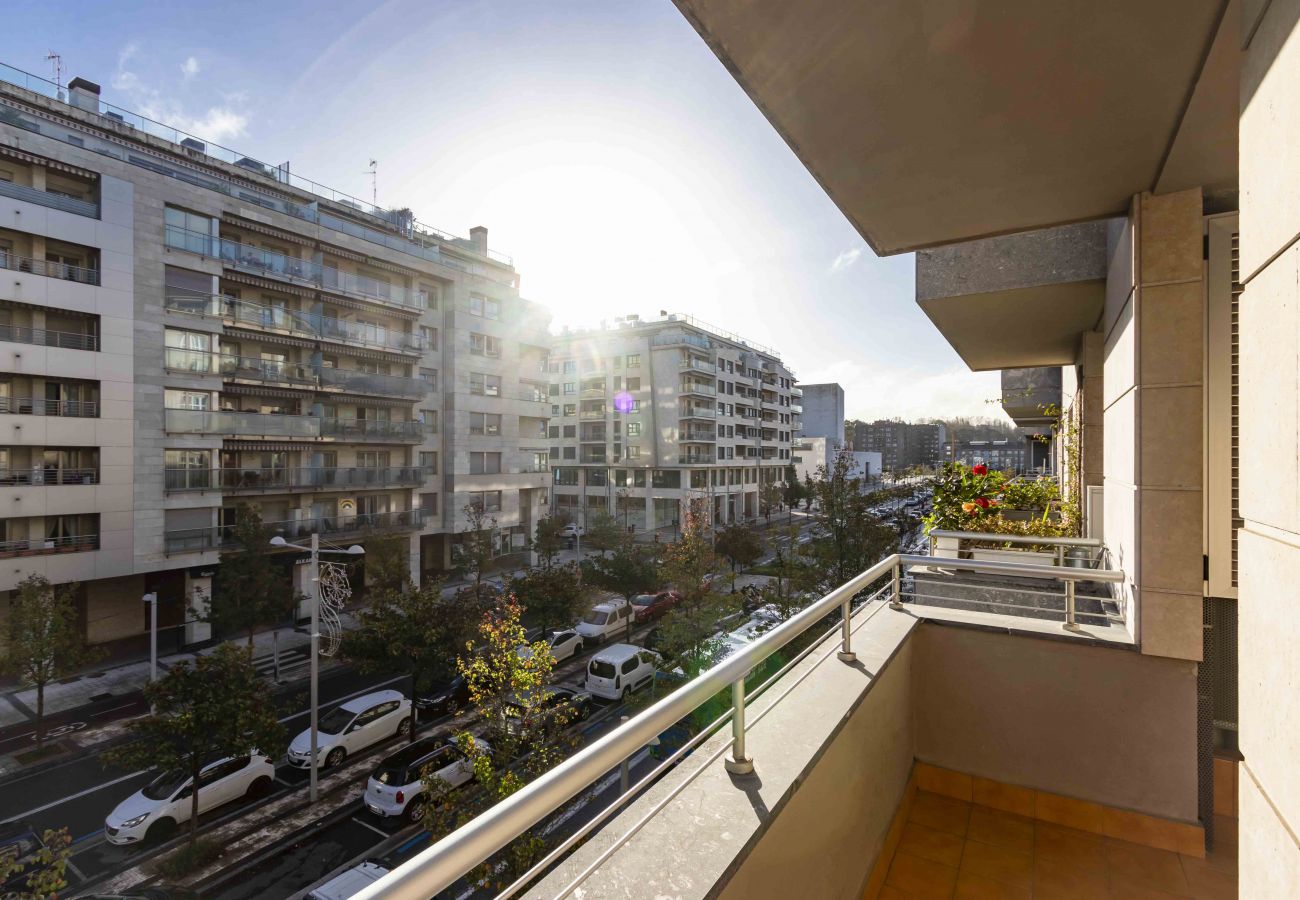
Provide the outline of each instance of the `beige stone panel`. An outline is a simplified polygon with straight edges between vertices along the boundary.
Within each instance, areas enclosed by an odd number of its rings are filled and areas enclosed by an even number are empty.
[[[1241,301],[1240,326],[1241,359],[1240,382],[1241,516],[1291,531],[1300,531],[1300,416],[1296,410],[1300,401],[1300,263],[1300,245],[1295,246],[1266,267],[1247,287]]]
[[[1139,377],[1142,384],[1165,383],[1200,383],[1204,378],[1204,287],[1200,281],[1145,287],[1141,289],[1139,305]]]
[[[1202,657],[1203,644],[1202,599],[1201,594],[1174,594],[1143,587],[1141,594],[1141,628],[1140,635],[1142,652],[1147,655],[1199,661]]]
[[[1114,481],[1126,484],[1136,484],[1138,475],[1136,466],[1137,426],[1136,414],[1137,392],[1131,391],[1120,397],[1106,409],[1102,417],[1103,429],[1104,464],[1107,482]]]
[[[1239,782],[1239,804],[1238,895],[1242,898],[1287,898],[1296,896],[1296,885],[1300,885],[1300,849],[1284,823],[1280,821],[1248,771],[1243,769]],[[1272,785],[1266,780],[1265,785],[1271,791]]]
[[[1202,389],[1198,386],[1141,388],[1142,406],[1140,480],[1143,486],[1176,487],[1201,489],[1203,476]]]
[[[1140,568],[1138,572],[1139,587],[1176,592],[1200,594],[1202,589],[1203,526],[1201,492],[1157,489],[1140,489]]]
[[[1202,200],[1200,187],[1163,195],[1143,194],[1140,199],[1141,207],[1139,236],[1140,279],[1142,284],[1148,284],[1200,278],[1202,262]]]
[[[1136,349],[1136,324],[1134,320],[1133,304],[1131,300],[1119,312],[1116,322],[1106,336],[1104,345],[1103,382],[1103,405],[1109,407],[1135,385],[1137,376]]]
[[[1295,165],[1294,148],[1300,147],[1300,69],[1300,30],[1296,30],[1298,0],[1275,0],[1271,2],[1241,59],[1242,110],[1239,121],[1239,179],[1241,214],[1241,273],[1246,279],[1300,232],[1300,168]]]
[[[1109,331],[1123,307],[1129,300],[1134,287],[1134,264],[1133,225],[1130,218],[1126,217],[1120,220],[1114,220],[1109,226],[1108,244],[1111,250],[1106,280],[1106,294],[1103,319],[1100,329],[1104,332]]]
[[[1242,650],[1239,657],[1239,721],[1241,749],[1248,764],[1283,816],[1300,829],[1300,726],[1300,685],[1296,673],[1300,633],[1300,537],[1292,536],[1288,542],[1250,530],[1249,524],[1239,532],[1240,573],[1238,642]],[[1241,781],[1248,780],[1243,771]]]

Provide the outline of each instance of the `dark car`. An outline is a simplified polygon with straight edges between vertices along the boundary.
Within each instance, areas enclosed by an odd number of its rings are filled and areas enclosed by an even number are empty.
[[[470,697],[468,682],[459,675],[441,687],[415,697],[414,707],[427,717],[431,715],[447,715],[468,705]]]
[[[564,686],[557,686],[548,689],[544,698],[538,703],[532,703],[528,697],[517,697],[508,705],[509,727],[518,727],[515,723],[529,715],[563,715],[565,725],[585,720],[590,713],[592,698],[588,692]]]
[[[34,862],[45,845],[39,830],[34,826],[24,822],[8,822],[0,825],[0,863],[8,864],[15,863],[23,866],[23,870],[13,873],[6,879],[0,880],[0,892],[19,891],[26,890],[27,880],[32,870],[30,864]]]
[[[634,608],[636,623],[642,623],[657,618],[663,615],[681,600],[681,595],[670,589],[653,594],[644,594],[636,595],[631,601]]]

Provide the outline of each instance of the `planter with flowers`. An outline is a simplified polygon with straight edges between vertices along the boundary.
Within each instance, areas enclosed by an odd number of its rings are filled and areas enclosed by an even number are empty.
[[[933,492],[932,511],[925,521],[927,533],[936,530],[976,532],[992,534],[1051,537],[1072,536],[1075,532],[1074,523],[1061,519],[1058,485],[1052,480],[1011,478],[984,465],[966,466],[960,463],[948,463],[931,482]],[[1051,545],[1012,545],[1006,542],[988,541],[969,545],[974,559],[1007,559],[1024,563],[1051,564],[1056,558]],[[937,538],[935,551],[940,555],[956,555],[958,548],[956,538]]]

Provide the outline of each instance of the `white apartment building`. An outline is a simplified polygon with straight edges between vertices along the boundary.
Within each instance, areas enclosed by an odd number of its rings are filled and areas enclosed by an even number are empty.
[[[563,333],[553,340],[550,362],[550,450],[553,514],[582,523],[592,511],[607,512],[626,528],[639,532],[676,529],[689,504],[716,525],[758,517],[761,486],[782,481],[791,462],[792,437],[799,427],[800,392],[778,353],[683,315],[666,315],[652,322],[633,316],[615,320],[611,327]]]
[[[192,615],[200,593],[222,602],[212,580],[238,504],[248,503],[288,542],[319,532],[326,541],[356,543],[377,530],[407,534],[413,574],[447,568],[467,504],[481,504],[497,522],[501,550],[519,547],[546,505],[548,313],[521,297],[511,259],[489,249],[483,227],[462,239],[417,223],[409,210],[373,207],[272,166],[100,101],[98,86],[77,78],[67,88],[0,65],[0,559],[0,593],[37,571],[56,583],[77,582],[84,636],[118,654],[144,646],[146,615],[142,594],[157,592],[161,624],[176,645],[206,640],[211,630]]]

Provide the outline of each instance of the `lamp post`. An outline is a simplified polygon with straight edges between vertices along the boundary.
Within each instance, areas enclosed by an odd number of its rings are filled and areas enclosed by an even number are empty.
[[[309,577],[311,588],[310,657],[310,712],[309,801],[315,803],[318,797],[318,723],[319,623],[320,595],[319,572],[319,557],[321,552],[334,553],[345,555],[361,555],[365,550],[357,544],[345,549],[331,549],[321,550],[319,534],[314,532],[309,547],[287,542],[283,537],[278,535],[270,539],[270,546],[310,552]]]

